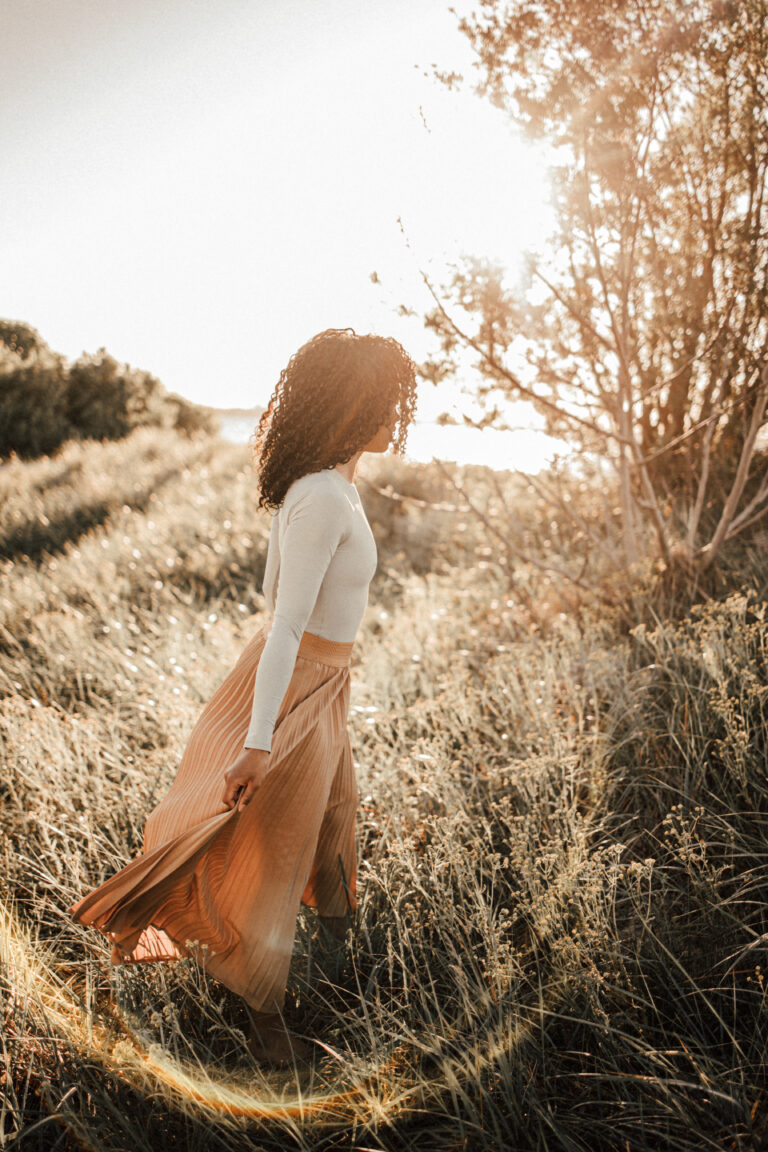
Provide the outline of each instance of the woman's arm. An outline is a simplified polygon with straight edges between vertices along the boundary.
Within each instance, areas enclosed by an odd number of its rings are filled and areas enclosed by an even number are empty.
[[[314,608],[321,584],[335,551],[346,535],[343,502],[330,484],[316,484],[308,488],[291,506],[282,539],[277,594],[271,628],[258,662],[250,723],[244,742],[244,748],[270,750],[275,722],[293,672],[301,636]]]

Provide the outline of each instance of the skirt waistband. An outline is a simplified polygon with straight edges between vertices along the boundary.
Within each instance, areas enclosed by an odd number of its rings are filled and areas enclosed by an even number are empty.
[[[305,630],[301,637],[297,653],[297,657],[314,660],[324,664],[339,668],[349,667],[354,646],[354,641],[347,642],[335,641]],[[263,625],[263,633],[268,636],[271,624]]]
[[[354,641],[344,642],[331,640],[308,631],[303,631],[296,656],[318,661],[322,663],[340,668],[349,667]]]

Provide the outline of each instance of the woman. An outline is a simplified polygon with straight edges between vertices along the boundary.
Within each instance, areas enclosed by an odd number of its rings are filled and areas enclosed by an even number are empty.
[[[242,997],[250,1018],[249,1048],[256,1058],[276,1063],[309,1056],[313,1049],[285,1028],[282,1013],[299,905],[315,907],[326,935],[344,945],[348,914],[356,908],[355,818],[358,796],[347,724],[350,690],[349,661],[377,563],[376,545],[353,479],[361,452],[384,452],[391,441],[401,453],[415,408],[416,368],[397,340],[330,328],[304,344],[290,359],[258,424],[254,453],[260,481],[259,507],[274,508],[263,585],[272,625],[258,630],[197,719],[169,792],[147,818],[142,855],[68,909],[75,921],[95,926],[112,940],[112,963],[159,961],[195,954],[207,971]]]

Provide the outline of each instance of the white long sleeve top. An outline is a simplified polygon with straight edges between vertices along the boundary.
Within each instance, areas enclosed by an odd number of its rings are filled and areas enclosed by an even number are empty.
[[[369,586],[378,561],[376,543],[355,485],[347,480],[333,467],[301,476],[290,485],[284,499],[272,518],[263,585],[266,608],[272,613],[272,624],[257,666],[250,723],[243,747],[270,750],[275,722],[293,672],[301,636],[305,630],[331,640],[347,642],[354,641],[367,605]]]

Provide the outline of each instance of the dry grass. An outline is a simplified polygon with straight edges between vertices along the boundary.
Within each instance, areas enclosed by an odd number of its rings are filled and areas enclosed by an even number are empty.
[[[14,508],[2,519],[7,560],[0,576],[2,889],[0,933],[4,1061],[0,1146],[47,1149],[403,1149],[527,1150],[759,1149],[767,1137],[765,953],[768,940],[766,605],[748,588],[631,631],[588,605],[580,616],[558,612],[542,587],[535,619],[480,549],[482,538],[452,543],[447,513],[385,512],[359,485],[380,544],[380,567],[356,647],[350,725],[361,791],[359,907],[343,971],[336,985],[311,970],[312,912],[301,911],[287,1007],[292,1022],[326,1046],[311,1073],[267,1072],[244,1056],[243,1020],[233,996],[192,962],[110,969],[106,939],[69,921],[64,909],[139,852],[145,815],[169,785],[196,716],[261,621],[261,581],[269,521],[253,513],[255,493],[246,450],[207,441],[184,445],[166,433],[133,436],[118,446],[84,445],[80,458],[14,466],[0,481]],[[41,511],[57,529],[43,548],[28,546]],[[368,475],[383,487],[400,466],[383,459]],[[72,478],[68,513],[54,494],[64,475]],[[415,568],[420,516],[428,561]],[[107,507],[83,532],[88,506]]]

